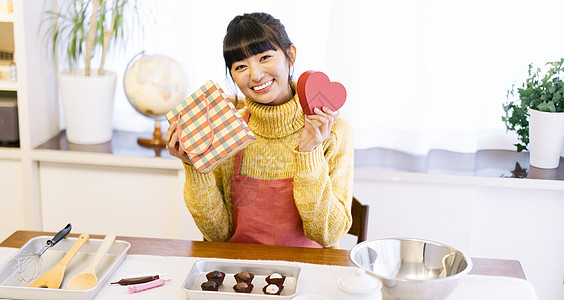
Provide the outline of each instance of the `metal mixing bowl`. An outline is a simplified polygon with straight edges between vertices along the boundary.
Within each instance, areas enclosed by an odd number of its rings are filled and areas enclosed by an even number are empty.
[[[383,284],[382,289],[384,300],[440,300],[447,299],[454,290],[462,277],[466,275],[472,268],[472,260],[457,249],[440,243],[417,239],[395,238],[383,238],[381,239],[369,240],[358,244],[350,250],[350,259],[355,265],[364,270],[369,274],[381,280]]]

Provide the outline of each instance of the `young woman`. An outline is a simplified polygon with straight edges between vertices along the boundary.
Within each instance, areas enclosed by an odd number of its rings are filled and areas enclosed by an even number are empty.
[[[257,140],[209,174],[200,174],[192,167],[189,159],[179,146],[179,134],[175,123],[171,124],[165,138],[170,154],[181,159],[185,164],[186,182],[184,190],[185,203],[206,240],[308,247],[338,247],[338,241],[350,229],[353,168],[353,146],[350,126],[338,113],[326,108],[316,110],[314,115],[304,116],[296,91],[296,85],[291,78],[291,70],[296,58],[296,50],[279,20],[266,13],[252,13],[235,17],[228,25],[223,48],[227,71],[245,97],[245,108],[241,112]]]

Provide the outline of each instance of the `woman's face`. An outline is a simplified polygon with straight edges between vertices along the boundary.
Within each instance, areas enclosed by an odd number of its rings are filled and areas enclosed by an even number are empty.
[[[287,52],[291,60],[290,62],[281,50],[271,50],[251,56],[243,60],[233,63],[230,71],[234,81],[245,96],[258,103],[269,105],[279,105],[288,101],[294,97],[288,81],[289,75],[289,70],[295,58],[295,49],[293,45]]]

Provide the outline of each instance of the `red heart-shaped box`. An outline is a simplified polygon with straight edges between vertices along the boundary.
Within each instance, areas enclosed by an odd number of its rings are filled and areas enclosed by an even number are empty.
[[[329,108],[333,111],[336,111],[344,105],[346,98],[346,90],[344,86],[337,82],[331,82],[326,74],[322,72],[309,70],[303,73],[299,78],[297,84],[297,91],[300,102],[301,105],[305,114],[309,115],[313,115],[316,107],[320,109],[324,106]]]

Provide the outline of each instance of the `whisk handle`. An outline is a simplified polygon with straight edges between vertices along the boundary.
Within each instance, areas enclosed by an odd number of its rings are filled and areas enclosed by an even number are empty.
[[[55,235],[53,239],[47,241],[46,244],[51,247],[58,243],[58,242],[69,234],[72,228],[71,224],[69,222],[69,224]]]

